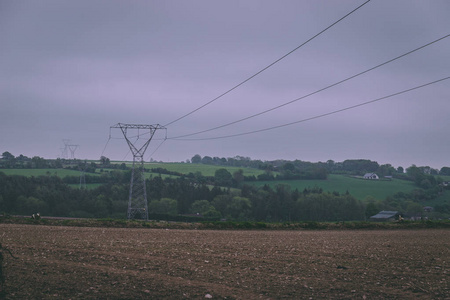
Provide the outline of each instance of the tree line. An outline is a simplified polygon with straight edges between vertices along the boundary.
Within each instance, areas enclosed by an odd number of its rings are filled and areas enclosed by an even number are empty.
[[[301,191],[291,189],[285,185],[277,185],[274,189],[266,185],[260,188],[245,185],[239,190],[216,186],[212,187],[202,184],[196,184],[186,178],[163,178],[157,176],[146,180],[146,184],[150,213],[165,216],[192,215],[217,220],[224,219],[238,221],[267,221],[274,222],[297,221],[336,221],[359,220],[364,219],[364,205],[349,194],[327,193],[318,188]],[[129,183],[127,176],[111,178],[110,182],[89,190],[70,187],[59,177],[52,175],[29,177],[15,175],[9,176],[0,172],[0,212],[9,214],[28,215],[39,212],[43,216],[114,218],[125,218],[128,204]],[[104,176],[114,176],[108,173]]]
[[[223,166],[244,167],[255,168],[266,171],[270,174],[270,172],[279,172],[288,179],[291,176],[300,176],[294,179],[318,179],[323,178],[325,174],[337,174],[362,175],[366,173],[377,173],[380,177],[389,176],[401,176],[406,170],[401,166],[395,168],[390,164],[379,164],[378,162],[366,159],[349,159],[342,162],[337,162],[330,160],[323,162],[310,162],[298,160],[278,160],[268,161],[254,160],[249,157],[237,156],[230,158],[223,158],[206,156],[202,157],[198,153],[186,162],[197,164],[202,164]],[[428,166],[417,167],[425,174],[434,175],[450,176],[450,167],[443,166],[440,170],[432,168]]]
[[[387,176],[391,176],[410,180],[408,176],[404,176],[405,172],[404,168],[400,166],[395,168],[390,164],[378,164],[378,162],[366,159],[349,159],[342,162],[337,162],[330,160],[323,162],[310,162],[298,160],[276,160],[270,161],[254,160],[249,157],[240,156],[236,156],[232,158],[204,156],[196,155],[186,161],[188,163],[238,167],[260,169],[266,172],[258,177],[250,177],[246,178],[247,181],[254,180],[272,180],[295,179],[326,179],[327,174],[338,174],[363,175],[366,173],[377,173],[380,177]],[[68,168],[77,169],[84,167],[86,172],[95,172],[96,168],[128,169],[125,163],[119,164],[112,164],[109,158],[103,156],[99,159],[98,163],[92,162],[87,163],[79,160],[58,159],[47,159],[37,156],[30,158],[23,155],[16,156],[5,150],[0,159],[0,168],[25,168],[30,169],[34,168],[38,169],[47,168]],[[426,166],[419,166],[418,168],[423,174],[434,175],[450,176],[450,167],[444,166],[439,170]],[[166,174],[167,170],[159,170]]]
[[[161,168],[151,169],[152,172],[178,176],[164,180],[158,175],[146,181],[150,213],[167,216],[184,215],[200,215],[208,218],[219,219],[267,221],[288,221],[309,220],[313,221],[356,220],[364,219],[382,210],[398,210],[403,212],[419,214],[424,211],[421,203],[437,198],[449,186],[444,187],[443,180],[435,174],[447,174],[450,168],[443,167],[440,171],[425,167],[412,166],[404,170],[400,167],[396,169],[389,165],[381,165],[371,160],[347,160],[341,163],[330,161],[323,163],[278,160],[270,163],[265,162],[260,166],[265,172],[257,176],[245,176],[242,168],[232,173],[225,168],[216,169],[214,176],[203,176],[200,172],[183,174]],[[102,183],[100,187],[87,190],[72,188],[67,184],[78,184],[80,180],[79,176],[67,176],[63,178],[49,175],[29,178],[28,177],[0,175],[0,212],[15,214],[29,214],[39,212],[44,215],[78,217],[124,217],[126,214],[131,170],[124,164],[111,164],[108,158],[102,157],[98,163],[77,161],[64,164],[64,160],[47,160],[36,157],[30,159],[23,156],[15,157],[8,152],[4,152],[0,161],[2,167],[23,168],[29,163],[34,167],[53,168],[57,166],[86,171],[86,183]],[[347,194],[327,193],[318,188],[308,189],[300,192],[283,185],[272,187],[266,186],[259,188],[248,186],[246,182],[258,180],[305,179],[325,179],[328,173],[359,175],[366,172],[376,172],[414,182],[417,188],[409,193],[397,193],[382,200],[366,199],[363,204]],[[250,158],[231,159],[214,159],[205,161],[232,163],[236,166],[241,162],[252,163]],[[436,205],[435,212],[445,217],[450,213],[450,204],[444,203]],[[100,174],[89,174],[98,168],[108,168]]]

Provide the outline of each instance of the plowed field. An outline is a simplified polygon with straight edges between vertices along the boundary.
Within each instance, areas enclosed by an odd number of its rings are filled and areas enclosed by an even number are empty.
[[[343,231],[227,231],[59,227],[8,224],[0,224],[0,243],[15,255],[15,260],[4,252],[4,273],[6,280],[2,297],[9,299],[208,299],[311,299],[449,299],[450,230],[431,229],[427,230]]]

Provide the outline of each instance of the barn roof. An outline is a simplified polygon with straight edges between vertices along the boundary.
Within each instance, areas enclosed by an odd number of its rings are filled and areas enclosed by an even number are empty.
[[[395,216],[400,213],[397,211],[380,211],[379,213],[375,215],[370,217],[372,219],[387,219],[395,217]]]

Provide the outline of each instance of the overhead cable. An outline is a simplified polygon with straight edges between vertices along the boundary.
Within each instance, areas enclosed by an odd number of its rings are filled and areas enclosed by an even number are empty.
[[[104,155],[104,151],[105,152],[109,142],[111,140],[111,136],[110,135],[104,147],[100,157],[101,157]]]
[[[367,4],[371,0],[368,0],[362,4],[324,29],[300,45],[270,64],[259,71],[233,87],[215,98],[197,108],[186,114],[164,125],[166,127],[194,113],[224,96],[247,82],[260,74],[271,67],[291,54],[329,29],[362,7]]]
[[[257,130],[242,133],[220,136],[207,138],[177,139],[172,138],[172,140],[185,141],[213,140],[220,139],[236,137],[246,135],[258,133],[262,132],[276,129],[289,126],[296,124],[305,122],[320,118],[338,113],[373,103],[405,93],[425,87],[434,84],[450,79],[450,76],[411,88],[386,96],[354,105],[330,112],[318,115],[308,118],[284,124]]]
[[[152,157],[159,149],[162,145],[167,139],[163,139],[162,141],[158,146],[149,156],[149,158],[153,158]]]
[[[355,78],[392,62],[415,52],[433,44],[442,40],[449,37],[450,34],[442,37],[401,55],[382,63],[347,78],[325,87],[308,94],[295,99],[285,103],[266,110],[252,115],[235,121],[218,126],[208,129],[188,134],[177,136],[168,139],[177,139],[195,135],[208,132],[239,123],[275,110],[283,107],[316,94],[323,91]]]

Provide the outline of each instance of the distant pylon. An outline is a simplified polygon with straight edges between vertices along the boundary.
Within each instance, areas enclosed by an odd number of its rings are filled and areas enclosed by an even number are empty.
[[[148,220],[148,206],[144,172],[144,154],[148,147],[148,146],[156,131],[160,129],[164,129],[166,128],[158,124],[154,125],[128,124],[119,123],[109,128],[120,128],[129,147],[133,155],[133,163],[129,195],[127,218],[130,219],[134,219],[139,215],[141,219]],[[133,137],[137,137],[135,144],[129,139]],[[130,131],[137,133],[137,135],[129,136]],[[142,136],[148,134],[143,140]],[[140,141],[139,145],[136,144]]]
[[[71,155],[70,159],[71,157],[71,159],[75,159],[75,153],[76,149],[80,146],[78,145],[67,145],[68,149],[69,148]]]
[[[65,148],[61,148],[61,158],[64,159],[69,159],[69,150],[70,152],[70,159],[74,160],[75,158],[75,152],[79,145],[70,144],[70,139],[63,139],[64,147]]]
[[[68,146],[70,142],[70,139],[63,139],[64,147],[65,148],[61,148],[61,158],[63,159],[67,159],[68,157],[68,151],[69,147]]]

